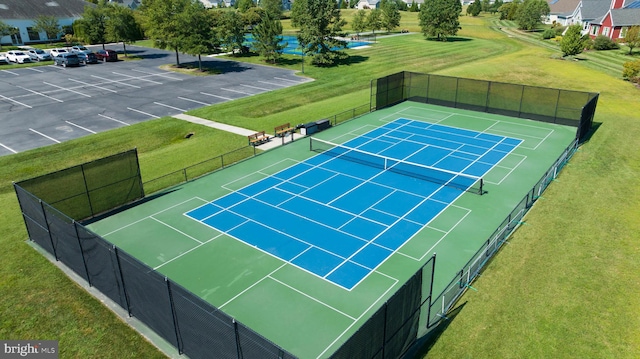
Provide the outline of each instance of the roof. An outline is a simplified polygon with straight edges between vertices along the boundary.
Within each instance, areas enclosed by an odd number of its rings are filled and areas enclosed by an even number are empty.
[[[626,8],[640,8],[640,0],[635,0],[637,1],[632,2],[625,6],[623,7]]]
[[[550,14],[571,14],[575,11],[579,4],[581,0],[549,0],[548,2],[550,9]]]
[[[0,0],[0,19],[4,20],[11,19],[33,19],[41,15],[48,16],[53,16],[57,18],[72,18],[81,17],[84,12],[85,6],[94,6],[92,4],[82,0]]]
[[[613,26],[627,26],[640,25],[640,8],[625,8],[621,9],[611,9],[611,17]]]
[[[611,4],[611,0],[582,0],[581,15],[583,21],[593,20],[602,18],[606,15],[609,10]]]

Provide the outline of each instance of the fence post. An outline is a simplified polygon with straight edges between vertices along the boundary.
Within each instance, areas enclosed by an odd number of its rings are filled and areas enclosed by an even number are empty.
[[[170,282],[165,275],[164,279],[166,283],[167,287],[170,304],[171,309],[172,313],[172,316],[176,338],[176,342],[178,346],[178,350],[179,354],[183,354],[183,345],[181,339],[175,306],[173,298],[172,293]]]
[[[234,330],[236,342],[237,356],[238,359],[242,359],[243,358],[241,345],[239,335],[238,329],[238,325],[234,318],[233,321]]]
[[[47,218],[47,214],[45,210],[44,203],[41,199],[38,199],[41,207],[47,230],[52,248],[54,256],[57,262],[59,259],[57,255],[56,247],[55,247],[52,236],[51,229],[48,222]]]
[[[85,271],[86,275],[87,281],[90,287],[92,287],[92,285],[91,280],[86,261],[85,257],[84,252],[78,231],[77,225],[78,226],[77,221],[73,220],[74,229],[76,234],[76,236],[80,250],[80,253],[82,258]]]
[[[92,206],[90,194],[87,182],[84,168],[84,164],[83,163],[80,167],[82,173],[84,185],[85,187],[85,194],[86,194],[92,218],[94,216],[94,212]]]
[[[122,288],[124,296],[126,308],[127,311],[130,318],[132,316],[131,313],[129,300],[123,274],[122,272],[120,260],[118,252],[118,248],[114,245],[112,245],[112,248],[116,257],[116,263],[118,267],[117,269],[122,283]]]

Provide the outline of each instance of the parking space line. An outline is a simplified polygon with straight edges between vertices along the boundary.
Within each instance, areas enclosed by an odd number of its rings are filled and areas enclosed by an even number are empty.
[[[24,90],[32,93],[33,94],[39,95],[53,100],[61,103],[64,102],[64,101],[47,95],[43,93],[20,86],[15,86],[17,87]],[[28,96],[30,95],[26,95],[24,96]],[[31,108],[31,106],[28,107]]]
[[[0,71],[4,72],[17,76],[19,76],[19,74],[8,70],[2,70]]]
[[[57,143],[61,143],[61,142],[53,138],[42,133],[31,128],[29,128],[29,130],[44,137],[53,141]]]
[[[247,88],[251,88],[265,91],[270,91],[270,89],[262,88],[254,86],[242,84],[240,84],[240,86],[247,87]]]
[[[112,73],[120,76],[124,76],[129,78],[137,80],[150,82],[156,84],[162,85],[163,83],[147,79],[140,77],[132,76],[116,72],[112,72]]]
[[[154,73],[146,72],[141,70],[135,69],[131,69],[131,71],[139,72],[142,73],[154,76],[159,76],[168,78],[174,80],[179,81],[183,81],[183,79],[177,78],[172,77],[167,74],[161,73]]]
[[[70,81],[75,82],[83,85],[86,86],[96,87],[102,90],[105,90],[113,93],[117,93],[117,91],[110,89],[102,87],[101,88],[101,84],[92,84],[84,82],[70,78],[67,79]]]
[[[7,146],[1,143],[0,142],[0,146],[14,153],[18,153],[18,152]]]
[[[248,95],[250,96],[254,94],[250,93],[249,93],[236,90],[228,89],[224,88],[220,88],[223,90],[237,93]]]
[[[100,78],[98,79],[104,80],[110,83],[116,83],[140,89],[141,87],[133,85],[126,83],[120,81],[122,80],[113,80],[98,76],[95,75],[91,75],[91,77]]]
[[[41,73],[45,72],[44,71],[34,68],[28,67],[26,69],[37,72]]]
[[[158,102],[153,102],[154,104],[162,106],[173,109],[183,112],[186,112],[187,110],[182,109],[168,105]]]
[[[275,79],[285,81],[291,82],[293,83],[297,83],[297,84],[305,82],[306,81],[299,81],[283,78],[278,77],[274,77]]]
[[[259,81],[257,82],[262,83],[276,86],[283,87],[289,87],[289,86],[276,83],[269,82],[265,81]]]
[[[58,89],[67,91],[72,92],[78,94],[82,96],[88,97],[90,98],[91,96],[78,91],[75,91],[69,88],[67,88],[53,84],[46,82],[43,81],[44,84],[58,88]]]
[[[151,114],[135,109],[128,107],[127,108],[128,110],[140,113],[157,119],[158,118],[160,118],[161,117]]]
[[[95,134],[98,133],[89,129],[76,124],[69,121],[64,121],[67,123],[81,129],[91,133]]]
[[[12,99],[8,97],[1,95],[0,94],[0,98],[10,101],[23,106],[28,108],[32,108],[32,106],[27,105],[18,101]]]
[[[212,105],[209,103],[207,103],[195,100],[182,97],[178,97],[178,98],[183,100],[192,102],[208,106],[208,105]]]
[[[212,94],[203,92],[201,92],[199,93],[207,96],[209,96],[214,97],[230,101],[233,99],[225,97]]]
[[[111,120],[117,122],[121,123],[127,126],[130,126],[130,124],[123,121],[119,120],[113,118],[102,114],[98,114],[98,116]]]

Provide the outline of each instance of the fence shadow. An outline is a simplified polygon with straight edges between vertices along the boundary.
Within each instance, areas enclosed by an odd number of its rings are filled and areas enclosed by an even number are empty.
[[[429,332],[422,337],[416,340],[414,344],[405,354],[401,359],[416,359],[425,357],[429,351],[437,342],[440,337],[446,330],[465,307],[466,303],[465,301],[458,306],[450,311],[447,315],[447,317],[442,319],[439,325],[436,326]]]

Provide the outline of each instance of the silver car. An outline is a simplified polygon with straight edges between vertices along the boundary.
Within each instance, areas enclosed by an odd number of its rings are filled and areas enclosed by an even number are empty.
[[[45,61],[52,60],[52,58],[50,54],[41,49],[29,49],[27,52],[32,61]]]

